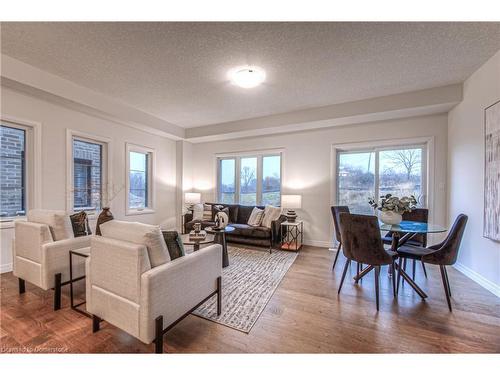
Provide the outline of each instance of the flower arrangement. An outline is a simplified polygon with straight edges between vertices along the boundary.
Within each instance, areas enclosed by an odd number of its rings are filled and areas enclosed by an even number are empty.
[[[390,211],[401,215],[406,212],[410,212],[417,206],[417,201],[414,195],[408,196],[410,197],[405,196],[401,198],[387,194],[380,197],[381,198],[380,203],[376,202],[374,198],[369,198],[369,204],[375,209],[377,209],[383,212],[387,212]]]

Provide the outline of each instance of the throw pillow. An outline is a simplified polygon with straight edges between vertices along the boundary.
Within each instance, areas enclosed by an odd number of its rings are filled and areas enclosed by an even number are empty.
[[[185,252],[181,238],[177,231],[162,231],[163,237],[167,246],[170,256],[171,260],[184,256]]]
[[[203,207],[203,221],[211,221],[212,219],[212,205],[204,204]]]
[[[71,221],[68,214],[64,211],[56,210],[35,209],[28,211],[27,218],[28,222],[33,222],[48,225],[50,229],[52,236],[53,240],[57,241],[75,237],[74,236]]]
[[[218,212],[222,212],[226,213],[226,216],[227,214],[229,219],[229,207],[222,208],[224,207],[222,206],[216,205],[218,206],[214,206],[214,217]]]
[[[204,209],[203,204],[199,203],[201,204],[195,204],[193,207],[193,220],[197,220],[202,221],[203,219],[203,215]]]
[[[270,228],[272,227],[272,222],[276,220],[280,217],[281,213],[281,208],[272,206],[270,205],[266,205],[264,211],[263,217],[261,225],[265,227]]]
[[[92,234],[91,230],[89,226],[87,213],[85,211],[81,211],[72,215],[70,215],[71,224],[73,229],[74,237],[77,237],[84,236]]]
[[[260,226],[262,222],[264,210],[254,207],[249,218],[247,222],[248,225],[253,226]]]

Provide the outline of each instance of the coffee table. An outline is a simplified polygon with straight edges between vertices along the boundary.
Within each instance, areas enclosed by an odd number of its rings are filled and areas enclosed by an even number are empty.
[[[222,229],[218,229],[213,227],[208,227],[204,229],[208,233],[214,234],[215,238],[214,241],[222,246],[222,264],[224,268],[229,266],[229,260],[227,246],[226,237],[226,233],[234,232],[235,228],[230,226],[226,226],[226,227]]]
[[[200,248],[200,244],[206,244],[214,242],[214,235],[207,232],[206,238],[202,239],[191,239],[188,234],[184,234],[180,235],[183,245],[192,245],[194,251],[198,251]]]

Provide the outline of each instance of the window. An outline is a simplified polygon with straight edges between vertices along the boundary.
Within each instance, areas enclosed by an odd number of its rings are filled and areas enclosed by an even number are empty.
[[[75,137],[73,140],[73,209],[78,210],[97,211],[101,209],[102,205],[102,192],[103,188],[102,179],[103,144],[97,143]]]
[[[130,214],[151,212],[153,209],[153,166],[154,150],[134,145],[127,144],[127,190],[128,194],[127,205],[127,213]]]
[[[426,206],[426,194],[425,187],[426,173],[425,168],[426,146],[420,145],[414,145],[367,150],[347,151],[338,151],[337,156],[337,204],[342,205],[347,205],[353,213],[374,214],[368,203],[369,198],[389,194],[403,196],[415,195],[420,206]]]
[[[27,193],[26,186],[26,149],[27,137],[26,135],[27,129],[19,127],[10,126],[2,124],[0,127],[1,148],[0,159],[0,185],[1,189],[0,198],[0,216],[3,218],[8,217],[21,216],[25,215],[27,199],[26,198]]]
[[[238,203],[244,205],[264,205],[268,204],[278,206],[280,205],[281,193],[281,154],[275,154],[269,155],[253,155],[218,158],[217,162],[218,166],[218,201],[222,203]]]

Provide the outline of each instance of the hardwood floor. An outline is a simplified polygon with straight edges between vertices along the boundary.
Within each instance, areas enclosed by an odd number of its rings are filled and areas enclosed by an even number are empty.
[[[340,256],[334,273],[331,267],[335,253],[321,248],[305,247],[300,253],[250,333],[246,334],[192,315],[188,317],[165,335],[165,350],[172,353],[232,353],[245,352],[268,353],[370,353],[375,352],[402,353],[500,352],[500,299],[478,285],[454,269],[448,269],[452,292],[453,313],[448,310],[438,267],[427,266],[429,279],[425,279],[421,267],[417,267],[417,282],[430,296],[424,303],[406,283],[401,289],[397,301],[393,299],[386,267],[381,274],[381,289],[380,312],[376,312],[373,273],[368,274],[358,286],[354,284],[355,265],[350,268],[350,278],[346,278],[341,294],[336,294],[345,257]],[[69,308],[69,286],[63,287],[62,311],[52,311],[53,291],[45,292],[27,283],[25,295],[18,295],[17,280],[11,273],[1,274],[1,293],[0,352],[34,350],[42,352],[113,353],[153,352],[153,344],[145,345],[129,335],[105,322],[101,323],[101,330],[94,335],[91,331],[91,320]]]

